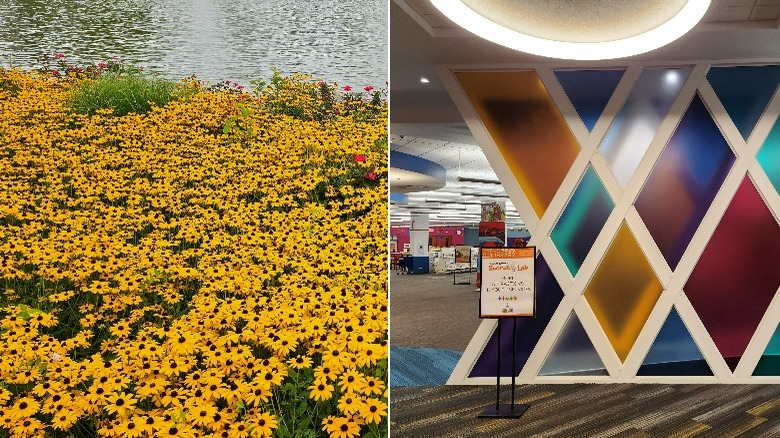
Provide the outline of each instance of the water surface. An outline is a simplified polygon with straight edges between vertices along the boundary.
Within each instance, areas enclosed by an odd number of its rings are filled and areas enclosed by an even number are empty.
[[[303,72],[339,84],[362,88],[367,85],[384,86],[387,79],[387,0],[320,0],[316,1],[238,0],[4,0],[0,2],[0,65],[27,68],[37,67],[38,56],[45,53],[63,52],[69,61],[85,64],[118,57],[129,63],[143,65],[174,80],[195,74],[198,78],[211,81],[230,80],[247,85],[252,78],[269,78],[274,65],[285,74]]]

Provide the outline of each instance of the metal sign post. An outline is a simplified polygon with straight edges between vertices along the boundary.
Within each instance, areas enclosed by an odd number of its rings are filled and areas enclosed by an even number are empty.
[[[480,301],[480,318],[498,318],[497,331],[496,403],[485,407],[479,418],[518,418],[531,406],[526,404],[515,404],[517,321],[517,317],[535,317],[535,246],[525,248],[486,248],[482,250]],[[501,356],[501,343],[502,323],[504,318],[512,318],[511,404],[500,404]]]

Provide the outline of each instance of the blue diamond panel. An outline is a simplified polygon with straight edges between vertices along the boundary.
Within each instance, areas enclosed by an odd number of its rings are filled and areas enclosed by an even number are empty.
[[[676,309],[673,308],[657,336],[637,374],[639,376],[712,376],[710,368],[690,334]]]
[[[678,263],[735,160],[735,156],[697,93],[692,101],[675,131],[652,171],[635,204],[640,215],[672,270],[676,269]]]
[[[563,292],[541,253],[537,258],[535,279],[536,283],[537,314],[535,318],[518,318],[516,334],[516,374],[520,372],[545,329],[563,297]],[[470,372],[469,377],[496,377],[498,341],[498,332],[496,329]],[[512,321],[508,319],[502,323],[501,340],[501,376],[512,376]]]
[[[576,313],[572,312],[543,366],[539,373],[540,376],[558,375],[569,376],[604,376],[608,375],[602,361],[578,318]]]
[[[552,239],[572,275],[575,276],[614,207],[614,203],[593,168],[589,165],[587,170],[563,212],[551,234]]]
[[[565,71],[554,71],[559,82],[588,130],[591,131],[599,118],[623,75],[624,70],[587,70]]]
[[[780,84],[780,65],[767,66],[712,67],[707,74],[707,79],[744,139],[748,139],[761,115]]]

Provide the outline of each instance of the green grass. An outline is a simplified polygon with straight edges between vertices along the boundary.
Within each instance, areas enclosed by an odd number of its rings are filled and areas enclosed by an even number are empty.
[[[131,113],[143,114],[149,111],[152,106],[161,106],[170,101],[178,99],[176,83],[156,77],[145,75],[135,75],[103,74],[94,81],[86,83],[75,91],[70,102],[71,109],[76,113],[93,114],[100,109],[112,109],[115,115],[121,116]]]

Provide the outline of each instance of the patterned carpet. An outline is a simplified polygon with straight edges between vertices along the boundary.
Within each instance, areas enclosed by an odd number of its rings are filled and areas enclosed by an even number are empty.
[[[433,386],[444,385],[461,356],[463,352],[421,347],[390,346],[390,387]]]
[[[496,419],[476,418],[484,407],[495,402],[495,386],[452,386],[391,388],[390,430],[392,438],[413,437],[417,438],[434,437],[450,438],[459,437],[589,437],[757,437],[780,438],[780,385],[661,385],[639,384],[578,384],[574,385],[534,385],[517,387],[516,402],[532,405],[522,417],[515,419]],[[501,403],[508,403],[510,395],[508,386],[503,386]]]

